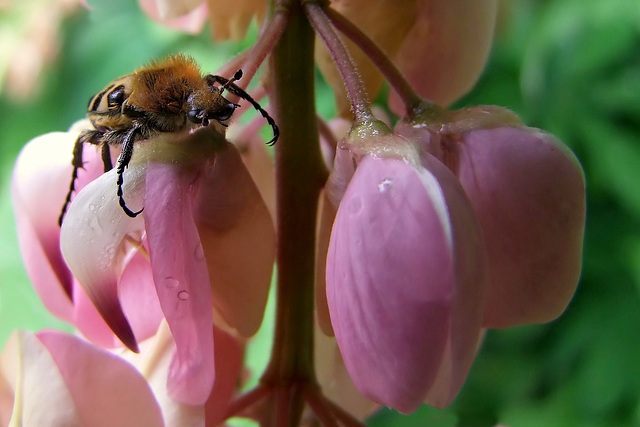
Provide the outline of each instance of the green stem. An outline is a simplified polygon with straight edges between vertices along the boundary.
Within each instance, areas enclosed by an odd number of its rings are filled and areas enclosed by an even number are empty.
[[[317,206],[319,194],[326,179],[326,172],[319,147],[314,94],[314,33],[297,1],[282,0],[276,5],[275,13],[289,13],[288,23],[271,57],[272,100],[281,135],[275,147],[278,216],[277,293],[275,337],[270,363],[262,379],[263,384],[276,387],[286,383],[315,383],[313,353],[315,254],[315,239]],[[291,397],[288,425],[298,425],[303,406],[301,393],[294,393]]]

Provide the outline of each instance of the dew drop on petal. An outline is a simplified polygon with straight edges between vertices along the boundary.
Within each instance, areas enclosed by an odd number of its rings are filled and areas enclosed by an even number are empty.
[[[179,285],[179,281],[178,280],[171,276],[167,276],[165,279],[165,286],[168,288],[175,288]]]
[[[177,293],[179,294],[177,295],[179,300],[184,301],[188,300],[190,296],[188,292],[189,291],[183,290]]]
[[[387,190],[391,187],[392,183],[392,180],[388,178],[386,178],[382,180],[382,181],[378,186],[380,192],[383,192]]]

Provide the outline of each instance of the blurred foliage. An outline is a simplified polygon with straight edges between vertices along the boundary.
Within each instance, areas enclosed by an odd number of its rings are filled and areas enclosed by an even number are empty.
[[[640,3],[636,0],[510,0],[504,4],[493,55],[478,86],[457,105],[496,104],[512,108],[531,126],[543,128],[557,135],[574,150],[584,166],[588,190],[588,206],[582,284],[565,314],[554,323],[487,332],[486,340],[465,387],[450,409],[440,410],[425,407],[406,417],[384,409],[370,419],[370,426],[491,426],[499,423],[513,427],[544,426],[640,426]],[[206,70],[214,70],[251,40],[239,45],[220,43],[212,50],[208,30],[195,37],[164,29],[143,16],[133,0],[91,2],[92,12],[79,10],[63,22],[60,54],[42,77],[42,92],[37,98],[16,103],[0,95],[0,209],[2,213],[0,251],[0,346],[14,328],[38,329],[64,326],[47,313],[30,286],[19,257],[9,198],[9,178],[12,165],[21,146],[34,136],[48,131],[63,130],[83,116],[88,98],[115,77],[127,73],[148,59],[179,50],[194,56]],[[331,96],[320,93],[321,111],[330,111]],[[0,16],[0,25],[8,25],[8,16]]]

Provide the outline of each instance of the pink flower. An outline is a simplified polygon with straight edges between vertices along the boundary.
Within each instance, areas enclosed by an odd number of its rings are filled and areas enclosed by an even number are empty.
[[[201,31],[205,23],[208,16],[206,3],[202,0],[173,1],[169,0],[139,0],[140,7],[146,14],[154,20],[170,28],[176,29],[195,34]]]
[[[392,57],[395,64],[420,96],[439,105],[449,105],[469,91],[475,84],[483,70],[491,49],[498,8],[498,0],[478,0],[471,2],[463,0],[418,0],[416,19],[396,54]],[[392,92],[389,103],[393,111],[399,113],[405,112],[396,96]]]
[[[167,319],[177,347],[169,372],[168,387],[172,396],[182,402],[201,406],[207,399],[214,381],[212,320],[245,336],[253,335],[261,323],[275,256],[275,235],[269,213],[257,189],[234,147],[225,141],[218,130],[211,126],[200,131],[166,135],[137,144],[132,161],[124,176],[124,196],[128,205],[136,209],[144,208],[144,214],[134,219],[127,217],[118,204],[115,170],[105,173],[85,186],[77,195],[70,207],[61,230],[60,245],[64,258],[75,278],[111,329],[132,350],[142,338],[134,322],[154,321],[156,329],[161,315]],[[41,217],[27,207],[33,215],[24,219],[24,228],[31,233],[23,237],[27,249],[34,245],[38,250],[31,256],[35,261],[43,259],[42,242],[51,246],[58,236],[54,228],[56,214],[54,210]],[[24,172],[25,179],[15,179],[23,199],[34,200],[33,188],[21,183],[29,180],[29,174]],[[46,268],[44,277],[34,261],[35,282],[50,285],[53,274]],[[62,266],[59,251],[44,251],[44,259],[53,259],[55,266]],[[151,290],[156,296],[135,300],[132,296],[144,289]],[[60,305],[69,304],[59,289],[52,293]],[[72,146],[74,136],[70,134],[64,137],[61,145]],[[61,193],[51,204],[60,206],[65,196]],[[160,307],[159,316],[152,316],[154,304]],[[34,225],[47,224],[42,230],[33,231]],[[72,287],[75,291],[75,283],[65,268]],[[65,149],[68,163],[71,151]],[[28,164],[29,156],[22,163]]]
[[[476,107],[449,113],[442,123],[432,117],[428,126],[417,120],[413,123],[402,122],[396,127],[397,132],[420,142],[425,150],[435,155],[457,175],[470,200],[481,227],[487,253],[489,279],[483,321],[486,327],[504,327],[550,321],[562,314],[574,293],[580,276],[586,207],[584,175],[578,161],[571,151],[553,136],[540,130],[523,126],[512,112],[495,107]]]
[[[199,33],[208,19],[211,25],[213,41],[233,40],[238,42],[244,38],[251,21],[255,18],[261,21],[266,11],[267,2],[260,0],[224,1],[212,0],[139,0],[140,7],[147,15],[156,21],[170,28],[176,29],[191,33]]]
[[[474,358],[479,340],[485,272],[484,250],[477,222],[468,199],[455,176],[434,158],[425,159],[424,166],[415,164],[409,157],[366,155],[360,161],[341,201],[333,227],[327,260],[327,295],[332,324],[347,370],[361,393],[375,401],[403,412],[412,412],[424,401],[440,407],[445,406],[454,398],[464,381]],[[403,140],[397,137],[382,137],[388,139]]]
[[[448,105],[469,91],[478,79],[488,58],[493,39],[498,4],[496,0],[481,0],[470,2],[463,0],[405,0],[401,4],[391,1],[379,1],[374,8],[366,1],[331,0],[330,6],[353,23],[383,51],[393,62],[420,96],[440,105]],[[320,43],[316,51],[316,59],[321,70],[335,92],[338,113],[344,117],[350,117],[344,84],[328,51]],[[364,85],[370,97],[375,99],[384,81],[379,71],[363,52],[353,46],[352,42],[347,39],[346,44],[349,48]],[[391,109],[397,113],[405,112],[393,90],[389,100]]]
[[[0,384],[2,399],[0,417],[2,425],[53,426],[140,426],[163,426],[161,411],[145,379],[133,366],[118,357],[75,337],[61,332],[47,331],[36,334],[22,332],[13,334],[0,357]]]
[[[68,132],[55,132],[35,138],[24,147],[17,160],[12,178],[12,196],[16,219],[19,242],[26,268],[34,286],[45,306],[56,316],[75,325],[83,335],[93,342],[106,347],[115,347],[118,340],[101,317],[64,262],[60,249],[60,228],[56,221],[68,188],[71,172],[70,153],[81,128],[88,126],[88,121],[81,121]],[[138,340],[143,340],[154,334],[162,317],[148,264],[138,253],[124,265],[119,278],[120,298]],[[75,188],[81,188],[104,172],[99,153],[92,147],[87,147],[84,152],[85,168],[80,172]]]
[[[80,426],[165,426],[204,425],[219,425],[237,384],[241,369],[243,346],[231,336],[216,328],[214,337],[221,345],[214,355],[216,366],[220,367],[215,386],[204,406],[191,406],[182,404],[170,398],[167,392],[166,379],[175,345],[166,323],[163,321],[156,335],[141,343],[141,354],[135,354],[125,348],[113,353],[90,344],[79,338],[58,331],[45,331],[34,334],[23,332],[14,333],[0,356],[0,424]]]

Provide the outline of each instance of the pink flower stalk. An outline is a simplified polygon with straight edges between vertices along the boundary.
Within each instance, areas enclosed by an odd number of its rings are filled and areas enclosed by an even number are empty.
[[[462,385],[474,358],[480,334],[485,268],[484,250],[478,226],[470,204],[457,179],[433,157],[419,166],[412,156],[399,157],[382,154],[372,154],[362,157],[341,201],[333,227],[327,258],[327,296],[331,318],[337,341],[348,371],[360,391],[376,402],[403,412],[413,412],[424,400],[441,408],[450,403]],[[384,136],[375,145],[389,147],[408,144],[400,137]],[[358,135],[346,143],[364,144],[377,138]]]
[[[479,222],[484,238],[489,268],[489,277],[483,322],[485,327],[503,328],[517,325],[550,321],[562,314],[574,293],[580,276],[586,207],[584,175],[578,161],[567,147],[551,135],[540,130],[525,127],[512,112],[496,107],[476,107],[452,112],[438,113],[426,120],[401,121],[396,128],[397,132],[420,142],[424,150],[436,156],[456,174],[470,200]]]

